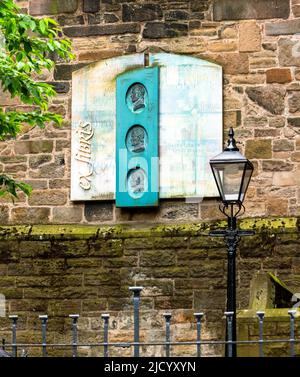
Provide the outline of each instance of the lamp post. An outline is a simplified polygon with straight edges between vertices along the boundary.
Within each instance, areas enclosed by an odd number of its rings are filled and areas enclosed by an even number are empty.
[[[210,160],[210,164],[213,174],[220,196],[222,202],[219,207],[221,212],[228,218],[228,225],[226,230],[216,230],[210,232],[210,236],[220,237],[224,237],[227,248],[227,306],[226,305],[227,312],[233,312],[232,323],[230,327],[231,333],[232,347],[229,348],[226,342],[225,356],[236,356],[236,285],[236,254],[237,246],[241,236],[246,236],[253,235],[254,231],[242,230],[237,229],[237,217],[245,210],[243,203],[253,170],[253,164],[242,155],[237,147],[234,137],[234,131],[230,127],[229,134],[228,144],[224,151]],[[227,320],[226,325],[226,340],[229,340],[228,333],[229,329]]]

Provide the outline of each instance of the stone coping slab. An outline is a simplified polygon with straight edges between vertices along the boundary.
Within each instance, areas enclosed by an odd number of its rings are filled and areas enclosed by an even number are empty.
[[[109,225],[43,225],[21,226],[8,225],[0,226],[0,239],[16,238],[35,239],[45,240],[50,238],[61,239],[108,238],[152,237],[155,236],[165,237],[176,236],[208,236],[209,230],[226,228],[226,220],[219,221],[201,222],[186,224],[176,224],[172,225],[158,224],[156,225],[144,223],[127,223],[108,226]],[[247,219],[239,220],[239,225],[240,229],[252,229],[260,233],[268,232],[269,233],[298,233],[300,223],[299,218],[255,218]]]
[[[263,312],[265,313],[264,318],[264,322],[289,322],[290,320],[290,316],[287,312],[291,310],[296,310],[295,319],[299,321],[300,319],[300,308],[273,308],[271,309],[264,309]],[[258,318],[257,314],[256,314],[258,310],[252,309],[247,309],[245,310],[239,310],[237,313],[237,318],[239,323],[245,322],[247,323],[251,322],[252,323],[258,323]]]

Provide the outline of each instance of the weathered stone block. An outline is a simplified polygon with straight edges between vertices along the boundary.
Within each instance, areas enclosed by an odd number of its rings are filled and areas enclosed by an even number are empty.
[[[160,212],[160,218],[165,219],[183,220],[194,219],[198,218],[198,213],[199,209],[198,207],[198,203],[185,203],[181,202],[179,203],[167,201],[165,201],[161,203]]]
[[[44,224],[49,222],[50,210],[50,208],[48,208],[44,207],[40,208],[17,207],[11,209],[11,222],[15,224]]]
[[[218,205],[215,204],[217,203],[202,202],[200,206],[200,215],[202,220],[217,219],[219,218],[220,214],[219,212],[218,214]]]
[[[195,266],[191,266],[190,271],[191,277],[196,278],[194,277],[201,278],[203,277],[208,278],[212,278],[212,279],[223,275],[225,271],[224,270],[224,261],[222,260],[205,260],[207,261],[202,261],[198,264]]]
[[[20,242],[20,246],[19,248],[20,252],[20,256],[23,258],[33,258],[40,257],[44,258],[51,256],[51,245],[49,241],[38,241],[38,242],[33,240],[25,241],[25,240]]]
[[[88,24],[91,25],[100,24],[102,20],[101,14],[99,13],[97,14],[90,14],[86,15],[88,16]]]
[[[49,140],[27,140],[25,141],[19,141],[15,142],[15,153],[21,155],[25,154],[44,153],[51,153],[53,149],[53,141]]]
[[[272,149],[271,140],[269,139],[255,139],[253,140],[247,140],[246,143],[245,155],[246,155],[248,159],[268,159],[272,158]]]
[[[267,126],[268,122],[268,118],[264,116],[250,116],[245,118],[244,119],[244,126],[255,129],[261,127],[261,128],[265,128]]]
[[[285,126],[285,121],[286,121],[285,117],[270,117],[269,120],[269,125],[270,127],[281,128]]]
[[[110,258],[103,260],[103,265],[104,267],[113,268],[134,267],[136,267],[138,264],[138,258],[133,256],[129,256],[125,258],[124,257],[120,258]]]
[[[289,112],[292,113],[300,112],[300,92],[293,92],[292,96],[290,97],[288,101],[289,107]]]
[[[239,24],[239,50],[242,52],[251,52],[260,51],[261,49],[261,33],[259,25],[254,21],[250,21],[248,22],[244,22]]]
[[[22,299],[23,297],[23,289],[19,288],[11,287],[1,287],[1,294],[3,294],[7,300],[10,299]]]
[[[213,52],[229,52],[236,51],[237,49],[237,44],[235,41],[231,40],[221,40],[219,41],[213,41],[208,44],[208,49]]]
[[[16,286],[16,279],[17,278],[13,277],[2,276],[0,280],[0,289],[1,291],[2,287],[12,287]]]
[[[145,38],[154,39],[165,38],[169,38],[187,35],[188,31],[188,24],[178,23],[155,22],[147,22],[144,29],[143,33],[143,37]]]
[[[235,128],[240,126],[241,124],[241,111],[225,111],[224,114],[224,123],[225,127],[231,127]]]
[[[290,140],[286,139],[283,139],[279,140],[274,140],[273,145],[273,151],[277,151],[275,152],[282,151],[293,151],[294,149],[294,142]]]
[[[159,310],[174,309],[192,309],[193,305],[193,296],[191,295],[189,296],[185,295],[181,296],[177,295],[178,296],[170,297],[156,297],[154,301],[154,308]]]
[[[213,290],[213,292],[208,290],[202,290],[198,292],[196,291],[194,292],[195,308],[196,310],[211,309],[209,310],[215,309],[219,309],[225,307],[226,299],[226,291],[222,289],[218,289],[220,290]]]
[[[110,270],[104,269],[101,271],[100,269],[96,274],[94,273],[89,273],[84,275],[84,285],[87,286],[98,286],[105,285],[118,286],[120,283],[120,278],[119,274],[117,270]]]
[[[263,50],[264,49],[268,51],[276,51],[277,49],[277,44],[273,42],[274,43],[270,42],[265,42],[267,43],[262,43]]]
[[[203,263],[203,259],[208,257],[208,250],[204,249],[194,250],[182,250],[178,251],[177,256],[177,263],[179,266],[184,265],[190,265],[191,261],[198,263]]]
[[[53,190],[44,190],[40,191],[33,191],[28,200],[29,205],[62,205],[66,204],[67,200],[67,193],[63,191]]]
[[[292,8],[294,16],[296,17],[300,17],[300,4],[294,4]]]
[[[14,313],[20,311],[25,312],[23,311],[34,312],[47,312],[47,308],[48,306],[46,301],[44,300],[27,300],[23,299],[21,300],[10,300],[10,309],[12,313]]]
[[[51,246],[51,252],[53,257],[57,257],[80,258],[88,255],[89,250],[89,246],[86,240],[79,240],[75,239],[77,240],[65,241],[52,241]],[[70,262],[69,258],[67,261],[68,267],[70,263]]]
[[[29,158],[29,164],[30,168],[34,168],[33,169],[37,168],[42,165],[51,161],[52,159],[52,154],[43,154],[41,155],[33,156]]]
[[[213,6],[213,14],[214,20],[220,21],[221,20],[231,20],[254,19],[288,18],[290,11],[290,4],[289,0],[283,0],[279,2],[275,0],[250,0],[246,2],[243,0],[215,0]]]
[[[111,58],[117,56],[119,56],[121,52],[120,50],[113,49],[110,49],[106,50],[100,50],[88,51],[80,52],[78,56],[78,60],[81,61],[87,60],[88,61],[96,61]]]
[[[174,282],[170,281],[155,279],[151,279],[149,280],[137,280],[136,282],[137,286],[142,286],[143,288],[143,293],[142,291],[143,296],[147,297],[148,296],[152,297],[173,295],[173,283]]]
[[[265,171],[289,171],[293,170],[293,164],[290,163],[285,161],[279,160],[264,160],[266,161],[262,161],[262,169]]]
[[[70,89],[70,84],[67,82],[48,82],[48,84],[52,85],[56,92],[59,93],[68,93]]]
[[[183,278],[188,276],[189,272],[189,267],[185,266],[181,267],[174,266],[171,266],[167,267],[156,267],[155,269],[151,269],[154,278]]]
[[[241,54],[235,53],[227,53],[229,54],[225,54],[214,56],[213,57],[214,61],[222,66],[225,74],[231,75],[242,74],[247,74],[249,71],[249,61],[248,54],[244,53],[239,53]]]
[[[3,106],[9,106],[20,105],[20,101],[17,96],[13,98],[11,98],[11,96],[9,92],[7,91],[3,91],[0,85],[0,105]]]
[[[84,0],[83,3],[83,11],[87,13],[95,13],[99,11],[100,9],[100,0]]]
[[[288,118],[288,124],[294,127],[300,127],[300,117],[295,117],[291,118]]]
[[[62,223],[60,224],[67,223],[78,223],[82,221],[83,213],[83,208],[79,206],[73,207],[59,207],[53,208],[53,219],[52,219],[54,223]]]
[[[152,21],[156,20],[161,19],[163,14],[162,11],[161,6],[158,4],[154,4],[148,3],[150,4],[123,4],[122,7],[122,18],[123,22],[130,22],[134,21],[135,22],[148,21]]]
[[[9,208],[7,206],[3,206],[3,204],[0,208],[0,223],[3,224],[7,224],[9,219]]]
[[[19,173],[19,177],[21,173],[21,172],[25,172],[27,169],[27,165],[23,164],[8,164],[10,165],[5,165],[4,170],[4,172],[13,173]]]
[[[293,186],[297,184],[297,179],[295,175],[296,173],[292,171],[290,172],[274,172],[273,176],[273,180],[272,182],[274,186],[282,187],[287,186]]]
[[[54,75],[54,79],[57,80],[71,80],[72,78],[72,72],[73,72],[85,66],[87,64],[85,63],[79,63],[77,64],[58,64],[55,66]]]
[[[114,23],[119,21],[119,18],[114,14],[113,14],[108,13],[104,14],[104,22],[107,23]]]
[[[124,248],[127,249],[152,249],[153,247],[153,242],[151,238],[129,238],[124,240]]]
[[[187,11],[181,10],[172,10],[165,13],[165,20],[168,21],[184,20],[188,20],[189,18],[189,14]]]
[[[290,69],[286,68],[273,68],[266,71],[267,84],[268,83],[277,83],[282,84],[287,83],[292,81],[291,73]]]
[[[150,266],[171,266],[175,264],[175,254],[173,251],[159,250],[144,250],[141,252],[140,261],[140,265],[145,267]]]
[[[87,221],[92,222],[96,222],[109,221],[113,220],[113,207],[112,203],[95,202],[91,202],[89,203],[85,203],[84,212],[85,217]]]
[[[270,216],[284,216],[286,212],[287,214],[288,204],[288,200],[286,199],[282,199],[278,200],[278,198],[268,198],[267,201],[267,214]],[[265,263],[264,266],[266,268],[274,268],[274,263],[273,264],[269,263]],[[278,263],[277,261],[277,265],[275,268],[280,268]]]
[[[101,298],[103,299],[94,298],[96,299],[92,299],[82,300],[82,312],[97,312],[101,311],[106,310],[107,304],[107,303],[106,299]]]
[[[122,24],[105,25],[101,25],[81,26],[67,27],[63,29],[65,35],[69,37],[83,37],[107,35],[115,35],[131,33],[135,34],[140,32],[140,23],[124,23]],[[55,78],[58,79],[60,78]]]
[[[283,113],[285,106],[284,102],[286,91],[280,87],[268,86],[262,87],[250,87],[245,90],[250,99],[271,113],[277,115],[279,115]]]
[[[269,68],[273,67],[277,65],[277,61],[275,57],[263,56],[255,56],[250,58],[250,68],[252,69]]]
[[[57,20],[60,25],[62,26],[79,25],[83,25],[84,23],[84,19],[83,15],[77,16],[68,16],[62,15],[64,16],[58,16]]]
[[[68,13],[72,13],[76,11],[78,6],[78,0],[42,0],[44,1],[38,0],[31,0],[29,4],[29,13],[32,15],[44,15],[51,14]]]
[[[209,238],[201,236],[196,236],[198,237],[191,237],[190,240],[190,248],[193,249],[204,249],[209,248],[207,249],[222,247],[224,246],[224,241],[215,237],[211,237]]]
[[[25,156],[0,156],[0,162],[1,162],[5,164],[9,163],[7,164],[22,163],[27,162],[27,157]]]
[[[243,74],[239,75],[233,75],[229,77],[229,81],[234,84],[252,84],[250,85],[264,84],[266,79],[265,74]]]
[[[65,162],[64,157],[60,156],[56,156],[54,162],[52,163],[48,163],[41,166],[38,170],[34,171],[31,172],[31,177],[34,178],[61,178],[64,176],[65,168]]]
[[[300,152],[294,152],[296,153],[292,153],[291,156],[291,160],[294,162],[300,162]]]
[[[266,23],[265,27],[266,33],[266,35],[274,36],[283,35],[295,34],[300,32],[300,20],[298,19],[293,19],[295,20],[282,21],[278,22]]]
[[[279,49],[279,62],[281,66],[288,67],[293,66],[300,67],[300,44],[298,40],[293,40],[289,38],[288,39],[284,38],[280,38],[278,43]]]
[[[93,243],[90,247],[90,255],[93,256],[114,257],[121,257],[123,254],[123,247],[122,240],[116,239],[113,239],[109,240],[98,240]]]

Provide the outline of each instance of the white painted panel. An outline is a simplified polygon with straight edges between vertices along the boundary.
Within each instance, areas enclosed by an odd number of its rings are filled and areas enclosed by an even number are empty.
[[[160,65],[160,117],[159,121],[160,133],[160,198],[191,197],[207,197],[216,196],[217,192],[208,162],[210,158],[222,151],[222,70],[220,66],[193,57],[170,54],[150,54],[150,65]],[[139,54],[109,59],[83,68],[73,74],[72,89],[72,129],[71,200],[98,200],[113,199],[115,195],[115,81],[117,75],[129,69],[143,67],[144,58],[143,54]],[[79,154],[82,161],[78,160],[78,153],[82,150],[87,152]],[[81,123],[81,139],[78,131]]]

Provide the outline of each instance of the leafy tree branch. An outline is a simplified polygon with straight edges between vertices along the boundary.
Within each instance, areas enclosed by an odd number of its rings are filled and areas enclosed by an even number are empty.
[[[21,103],[34,106],[31,112],[24,112],[0,107],[0,141],[12,137],[16,137],[24,124],[35,125],[43,128],[49,122],[53,122],[59,125],[62,121],[62,116],[48,111],[48,107],[52,97],[57,94],[50,84],[37,81],[33,78],[33,74],[39,74],[44,70],[51,71],[56,63],[49,57],[54,54],[63,60],[69,60],[75,58],[72,53],[70,40],[61,38],[61,30],[56,21],[50,18],[36,18],[29,15],[20,13],[20,8],[11,0],[0,0],[0,84],[2,92],[8,92],[11,98],[18,97]],[[30,187],[23,183],[17,182],[6,175],[0,174],[0,196],[9,193],[16,198],[18,189],[29,195]]]

